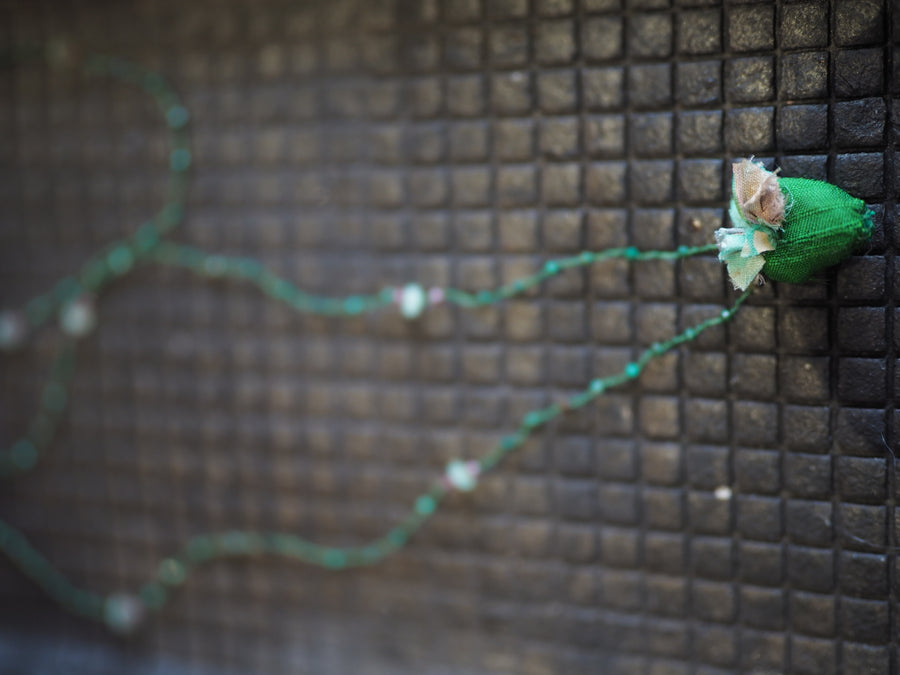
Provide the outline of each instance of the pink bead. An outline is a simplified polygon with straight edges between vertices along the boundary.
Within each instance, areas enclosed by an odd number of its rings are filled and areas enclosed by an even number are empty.
[[[445,299],[445,293],[443,289],[438,287],[433,287],[429,290],[428,295],[429,303],[433,305],[442,303]]]

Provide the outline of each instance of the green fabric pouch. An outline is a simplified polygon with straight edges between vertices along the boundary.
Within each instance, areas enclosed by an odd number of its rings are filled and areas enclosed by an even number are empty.
[[[781,230],[774,233],[776,248],[762,254],[766,261],[762,271],[771,280],[793,283],[803,283],[819,272],[844,260],[870,239],[874,230],[873,214],[862,200],[853,197],[838,187],[824,182],[801,178],[779,178],[780,186],[786,197],[785,217]]]

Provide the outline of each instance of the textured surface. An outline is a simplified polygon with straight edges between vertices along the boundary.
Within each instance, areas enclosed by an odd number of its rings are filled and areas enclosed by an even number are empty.
[[[782,166],[783,174],[830,180],[873,207],[879,227],[871,247],[813,285],[763,287],[733,323],[647,369],[638,384],[551,428],[468,497],[454,499],[402,555],[368,571],[333,574],[272,560],[218,563],[194,580],[137,638],[121,643],[62,615],[11,569],[0,563],[0,663],[7,672],[612,673],[897,673],[895,428],[898,278],[894,261],[898,154],[900,16],[887,0],[728,4],[658,0],[338,0],[330,2],[5,2],[0,2],[2,46],[63,35],[86,49],[114,52],[166,73],[192,112],[196,168],[187,223],[175,237],[210,249],[254,255],[313,291],[363,292],[410,279],[480,289],[531,271],[548,255],[625,245],[662,248],[710,243],[724,215],[731,158],[753,154]],[[482,452],[526,410],[620,368],[642,346],[667,337],[731,297],[720,264],[712,256],[678,263],[610,263],[556,280],[531,298],[473,312],[439,310],[410,325],[391,315],[335,323],[295,316],[237,285],[207,284],[181,273],[147,269],[104,297],[102,330],[83,345],[73,407],[61,438],[34,474],[1,487],[0,511],[75,579],[98,592],[138,585],[153,574],[153,565],[193,532],[234,527],[285,529],[341,544],[383,533],[446,460]],[[158,207],[163,191],[163,127],[142,95],[113,84],[25,66],[0,69],[0,307],[17,306]],[[14,438],[32,408],[52,333],[29,350],[0,362],[0,439]]]

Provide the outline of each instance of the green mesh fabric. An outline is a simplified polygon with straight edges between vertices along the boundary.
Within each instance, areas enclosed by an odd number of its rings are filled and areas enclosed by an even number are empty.
[[[787,196],[786,216],[774,251],[763,253],[766,263],[762,271],[771,280],[793,283],[802,283],[821,271],[844,260],[860,246],[870,239],[874,228],[871,212],[862,200],[853,197],[836,186],[823,182],[801,178],[780,178],[780,186]]]

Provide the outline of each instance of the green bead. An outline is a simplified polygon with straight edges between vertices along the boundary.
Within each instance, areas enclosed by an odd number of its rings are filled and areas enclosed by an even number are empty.
[[[417,500],[415,506],[416,512],[421,515],[431,515],[435,511],[437,504],[435,499],[429,495],[422,495]]]
[[[244,277],[251,279],[257,279],[265,272],[263,265],[258,261],[246,258],[243,258],[238,260],[236,264],[237,272]]]
[[[357,296],[351,296],[344,300],[344,310],[349,314],[358,314],[364,311],[365,307],[365,300]]]
[[[246,553],[250,551],[252,542],[251,537],[246,533],[238,531],[233,531],[225,534],[222,538],[221,543],[221,547],[224,552],[231,554],[235,554]]]
[[[205,274],[211,277],[219,277],[225,274],[227,270],[227,262],[222,256],[216,255],[212,255],[205,258],[202,264],[202,269]]]
[[[55,413],[59,413],[65,410],[68,400],[66,388],[58,382],[51,382],[45,388],[42,398],[42,402],[45,408]]]
[[[160,241],[159,233],[155,223],[150,221],[140,227],[134,236],[135,246],[138,251],[142,253],[146,253],[152,250]]]
[[[100,287],[109,275],[109,268],[106,264],[106,261],[101,258],[97,258],[88,262],[81,269],[81,282],[88,288],[94,290]]]
[[[689,252],[691,250],[688,246],[682,245],[677,248],[677,250],[678,254],[682,256],[686,256]]]
[[[186,547],[186,554],[189,560],[196,563],[203,562],[213,557],[214,553],[214,545],[208,536],[198,536],[191,540]]]
[[[686,329],[684,332],[685,337],[691,340],[692,340],[698,335],[697,330],[693,327]]]
[[[190,117],[189,112],[183,105],[174,105],[166,111],[166,119],[169,126],[174,129],[180,128],[186,125]]]
[[[513,449],[517,447],[522,441],[521,436],[506,436],[501,440],[500,445],[501,449],[508,451]]]
[[[143,586],[140,592],[141,599],[144,605],[150,609],[157,609],[163,607],[167,599],[167,590],[158,583],[152,582]]]
[[[183,217],[184,211],[180,204],[170,203],[162,209],[159,215],[159,220],[165,225],[170,227],[175,225],[180,222]]]
[[[724,309],[720,314],[720,315],[723,320],[727,320],[731,318],[731,311],[727,309]]]
[[[639,249],[635,247],[628,247],[625,251],[625,255],[626,259],[633,260],[637,259],[640,255]]]
[[[159,581],[168,586],[178,586],[186,580],[187,570],[182,562],[173,558],[167,558],[160,563],[158,574]]]
[[[493,294],[489,291],[485,290],[477,293],[476,300],[479,304],[490,304],[493,300]]]
[[[544,269],[545,273],[552,275],[558,274],[560,271],[560,265],[555,261],[549,261],[545,264]]]
[[[581,261],[585,263],[590,263],[594,261],[594,253],[587,251],[585,251],[580,254]]]
[[[538,411],[533,411],[525,415],[523,422],[523,426],[529,428],[533,428],[541,425],[544,421],[543,417]]]
[[[133,254],[127,245],[121,245],[112,249],[107,255],[106,261],[110,269],[115,273],[120,275],[129,271],[133,265],[134,259]]]
[[[153,95],[157,95],[165,92],[169,89],[166,80],[160,75],[156,73],[147,73],[143,79],[143,86]]]
[[[606,387],[604,380],[598,378],[593,380],[590,384],[590,391],[595,394],[600,394],[604,392]]]
[[[73,277],[66,277],[58,282],[53,292],[54,296],[58,302],[66,302],[71,300],[81,294],[83,289],[77,279]]]
[[[632,362],[627,365],[625,369],[625,374],[630,378],[634,378],[638,376],[641,371],[641,367],[638,363]]]
[[[338,549],[327,549],[323,556],[323,564],[330,569],[343,569],[347,563],[347,557],[345,553]]]
[[[170,166],[172,170],[177,172],[184,171],[190,167],[192,158],[190,151],[185,148],[178,148],[172,151],[170,159]]]
[[[396,528],[388,532],[387,539],[390,544],[394,546],[402,546],[407,542],[409,534],[401,528]]]
[[[28,439],[21,439],[12,446],[10,453],[12,462],[19,470],[28,470],[32,468],[36,465],[38,458],[38,450],[34,443]]]

